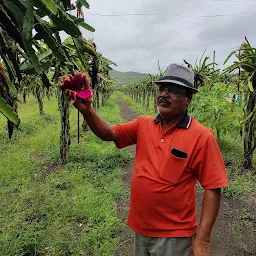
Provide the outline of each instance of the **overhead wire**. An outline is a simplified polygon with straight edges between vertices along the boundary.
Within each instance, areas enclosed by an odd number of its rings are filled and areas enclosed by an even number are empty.
[[[113,17],[134,16],[168,16],[172,17],[193,18],[213,18],[224,17],[251,16],[256,15],[256,13],[231,13],[225,14],[205,15],[194,15],[180,14],[160,13],[95,13],[85,12],[85,15],[97,16],[108,17]],[[212,2],[255,2],[256,4],[256,0],[212,0]],[[232,50],[237,50],[240,46],[236,47],[232,46],[234,47],[215,47],[216,50],[221,50],[219,51],[228,50],[234,51]],[[187,52],[194,53],[201,53],[204,51],[200,50],[191,50]],[[115,48],[109,47],[103,47],[102,51],[104,48],[109,51],[116,50]],[[132,49],[126,49],[126,51],[133,52],[137,51],[138,50]],[[242,34],[251,35],[255,35],[256,33],[244,33]],[[208,34],[211,36],[217,36],[217,34]],[[232,35],[234,34],[230,34],[229,36]],[[238,35],[236,34],[238,33],[235,34],[234,35]]]
[[[108,16],[113,17],[126,16],[167,16],[174,17],[193,18],[212,18],[221,17],[240,16],[249,16],[256,15],[256,13],[236,13],[224,14],[206,15],[202,15],[194,16],[183,14],[179,15],[181,14],[174,15],[176,14],[162,13],[118,13],[114,14],[97,13],[93,13],[85,12],[83,13],[87,15],[98,16]]]
[[[251,2],[255,2],[256,4],[256,0],[210,0],[213,2],[244,2],[242,3]]]

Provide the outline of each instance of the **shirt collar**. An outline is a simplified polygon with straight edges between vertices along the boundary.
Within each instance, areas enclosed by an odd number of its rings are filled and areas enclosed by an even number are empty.
[[[181,128],[188,129],[190,126],[192,119],[192,117],[187,114],[186,114],[183,119],[180,120],[176,125],[176,127]],[[162,118],[160,114],[158,114],[154,120],[154,123],[158,123],[161,122]]]

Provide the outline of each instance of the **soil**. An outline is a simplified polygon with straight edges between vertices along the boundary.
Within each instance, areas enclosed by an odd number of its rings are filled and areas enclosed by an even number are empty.
[[[256,256],[256,198],[252,197],[244,199],[237,199],[222,197],[219,213],[213,228],[211,238],[211,256]],[[117,249],[116,256],[133,256],[134,245],[133,232],[127,225],[122,231],[122,239]],[[138,115],[131,110],[128,104],[122,103],[120,107],[122,118],[126,121],[130,121],[136,118]],[[129,202],[122,202],[124,201],[118,203],[118,216],[125,224],[129,208]],[[134,160],[125,167],[124,172],[123,181],[125,186],[129,187],[134,166]],[[197,194],[197,208],[198,220],[200,220],[201,205],[204,192],[199,190]],[[133,155],[135,152],[135,146],[130,146]]]

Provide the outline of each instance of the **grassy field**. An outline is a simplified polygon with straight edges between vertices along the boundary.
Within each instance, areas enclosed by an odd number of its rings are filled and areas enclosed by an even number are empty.
[[[60,119],[56,99],[45,100],[44,105],[45,116],[39,116],[37,104],[34,98],[30,98],[26,104],[22,104],[19,108],[19,115],[21,119],[19,130],[15,130],[12,140],[8,140],[5,117],[0,116],[0,141],[1,145],[0,154],[0,252],[0,256],[43,255],[113,255],[119,243],[121,229],[123,224],[116,217],[117,200],[126,200],[130,193],[122,187],[122,168],[131,158],[129,151],[125,150],[117,150],[112,142],[103,142],[90,132],[83,135],[79,144],[77,142],[76,132],[77,122],[76,118],[77,114],[75,109],[71,107],[71,129],[70,162],[65,166],[60,165],[59,154]],[[113,123],[121,122],[116,96],[112,96],[105,107],[99,111],[102,117]]]
[[[103,142],[90,132],[83,134],[79,144],[77,142],[77,112],[74,108],[70,109],[71,132],[70,159],[69,163],[63,167],[60,163],[59,155],[60,117],[57,107],[57,101],[53,98],[49,100],[45,99],[44,106],[45,115],[40,117],[36,100],[31,97],[26,104],[21,104],[19,108],[19,114],[21,121],[19,129],[14,131],[13,139],[9,140],[7,135],[6,120],[1,114],[0,119],[0,187],[0,256],[43,255],[49,256],[76,255],[113,256],[118,248],[122,234],[123,223],[116,217],[117,201],[129,199],[129,192],[122,185],[122,167],[132,159],[129,150],[118,150],[112,142]],[[256,179],[252,172],[244,172],[241,167],[242,157],[242,139],[238,137],[227,134],[220,146],[227,168],[230,186],[222,191],[224,195],[230,197],[237,197],[256,196]],[[146,110],[139,104],[133,101],[128,97],[121,94],[113,94],[105,106],[99,110],[101,116],[113,124],[121,122],[118,103],[120,99],[128,102],[134,111],[141,115],[148,115],[155,116],[151,102],[150,110]]]

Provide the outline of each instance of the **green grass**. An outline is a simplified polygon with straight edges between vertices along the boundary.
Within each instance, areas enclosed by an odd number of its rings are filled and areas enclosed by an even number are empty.
[[[128,200],[129,192],[122,184],[122,167],[132,159],[128,150],[118,150],[112,142],[103,142],[89,131],[82,135],[79,145],[77,141],[77,112],[74,108],[70,109],[71,140],[70,151],[70,162],[64,166],[60,164],[59,149],[60,125],[60,115],[57,109],[57,101],[53,97],[51,100],[45,99],[44,106],[45,115],[41,117],[38,113],[38,109],[35,99],[30,97],[27,103],[19,106],[19,114],[21,122],[18,130],[14,131],[13,138],[9,141],[6,126],[6,119],[0,114],[0,187],[0,248],[1,256],[18,256],[39,255],[54,256],[71,255],[110,256],[114,255],[120,241],[122,223],[116,216],[117,204],[119,200]],[[256,195],[255,186],[255,176],[250,172],[244,172],[241,167],[242,155],[242,138],[230,134],[225,136],[220,146],[226,163],[228,163],[229,187],[223,190],[224,195],[232,197],[240,197],[250,195]],[[156,115],[153,110],[153,101],[150,102],[150,110],[146,110],[139,104],[124,96],[119,93],[112,96],[107,103],[99,112],[102,117],[113,124],[122,122],[117,101],[126,100],[131,106],[133,110],[141,115]]]
[[[227,133],[222,135],[220,145],[219,145],[225,162],[228,168],[226,168],[229,180],[229,187],[223,189],[222,192],[224,196],[231,197],[237,197],[256,196],[256,178],[255,171],[251,170],[244,170],[242,165],[243,163],[243,141],[240,135],[238,130],[233,130],[233,134]],[[153,100],[151,100],[149,110],[146,110],[144,106],[132,100],[129,96],[119,93],[119,99],[122,99],[130,105],[131,109],[139,115],[143,115],[156,116],[153,109]],[[256,151],[254,154],[253,163],[254,167],[256,167]]]
[[[6,120],[0,116],[0,139],[1,145],[0,156],[0,183],[1,187],[0,202],[0,248],[1,256],[42,255],[113,255],[119,242],[122,223],[116,216],[117,200],[128,200],[129,192],[122,185],[122,167],[132,159],[128,150],[118,150],[112,142],[103,142],[90,132],[84,133],[78,145],[76,136],[77,122],[77,112],[74,108],[70,109],[71,134],[72,138],[70,149],[70,162],[64,166],[60,165],[59,153],[60,116],[57,110],[57,99],[45,100],[44,107],[45,117],[39,116],[36,101],[31,97],[26,104],[22,104],[19,108],[19,114],[21,121],[19,129],[14,132],[13,138],[9,141],[5,127]],[[117,103],[117,98],[114,94],[99,112],[101,116],[114,124],[122,121],[120,117],[119,108]]]

